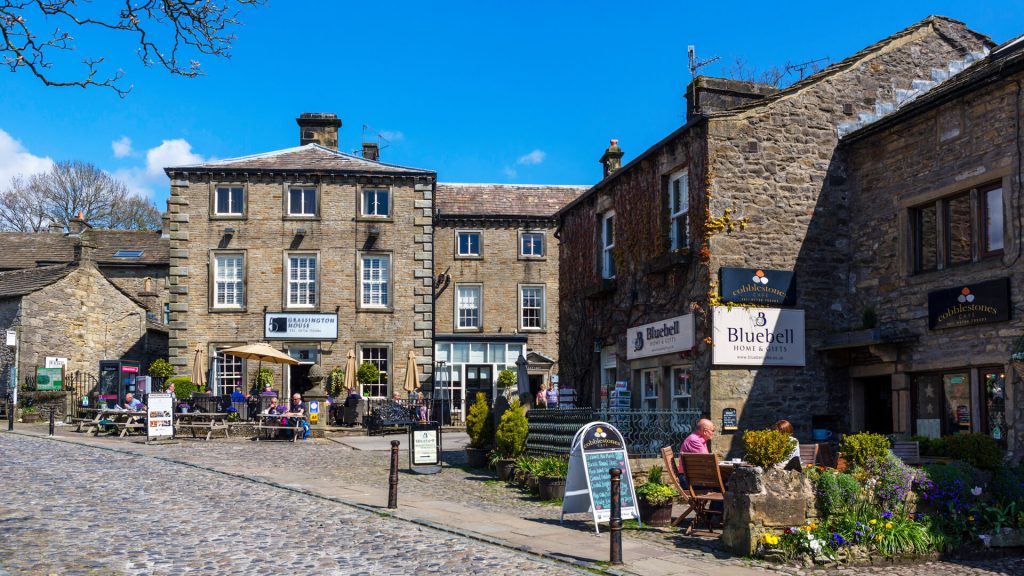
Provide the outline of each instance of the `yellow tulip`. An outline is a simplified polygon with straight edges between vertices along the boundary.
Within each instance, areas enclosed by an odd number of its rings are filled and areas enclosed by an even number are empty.
[[[885,528],[890,529],[892,528],[892,524],[891,522],[887,522],[885,525]]]

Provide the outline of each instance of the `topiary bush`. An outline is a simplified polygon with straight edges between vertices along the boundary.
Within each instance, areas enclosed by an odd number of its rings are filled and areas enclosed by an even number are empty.
[[[494,436],[493,420],[486,396],[483,392],[477,392],[475,399],[468,412],[466,419],[467,434],[470,436],[470,448],[483,449],[489,447]]]
[[[512,401],[510,406],[502,416],[495,436],[496,452],[500,458],[516,458],[524,452],[528,431],[528,424],[525,414],[525,410],[521,407],[518,397]]]
[[[380,371],[375,365],[369,362],[365,362],[357,369],[357,379],[359,383],[365,385],[377,383],[380,379]]]
[[[965,433],[946,436],[932,441],[931,450],[935,455],[950,457],[968,463],[977,468],[985,470],[996,470],[1002,465],[1004,456],[996,441],[987,435],[978,433]]]
[[[174,391],[175,397],[179,400],[185,400],[190,398],[197,388],[191,381],[190,377],[184,376],[180,377],[169,378],[166,382],[169,387],[172,383],[174,386]]]
[[[497,380],[499,391],[503,391],[508,388],[515,388],[518,384],[518,380],[514,371],[506,369],[499,372]]]
[[[148,368],[147,372],[149,376],[163,380],[172,377],[175,373],[174,368],[166,359],[158,358],[152,362]]]
[[[749,462],[766,469],[780,463],[786,461],[796,447],[797,441],[785,433],[774,429],[767,430],[746,430],[743,435],[743,441],[747,451],[745,459]]]
[[[867,467],[870,462],[880,462],[885,460],[891,445],[890,441],[883,435],[867,432],[849,435],[844,437],[840,444],[839,451],[842,452],[848,462],[860,467]]]

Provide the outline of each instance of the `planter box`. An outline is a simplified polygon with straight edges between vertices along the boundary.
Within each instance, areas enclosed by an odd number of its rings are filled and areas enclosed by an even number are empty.
[[[539,482],[539,494],[541,499],[546,500],[551,500],[564,498],[566,478],[540,477]]]
[[[504,481],[508,481],[512,476],[514,469],[515,460],[509,459],[499,459],[496,463],[496,468],[498,479]]]
[[[467,458],[467,465],[471,468],[479,469],[487,467],[487,450],[483,449],[466,447],[465,450]]]
[[[656,527],[668,527],[671,523],[672,502],[670,500],[667,504],[657,505],[652,505],[642,498],[638,502],[641,522],[647,526]]]

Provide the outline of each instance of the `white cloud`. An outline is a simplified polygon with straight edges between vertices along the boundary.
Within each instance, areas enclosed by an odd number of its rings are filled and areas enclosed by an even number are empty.
[[[53,162],[52,158],[33,155],[24,148],[20,141],[16,140],[5,131],[0,128],[0,188],[6,187],[14,176],[27,176],[48,170],[52,166]]]
[[[506,167],[502,170],[506,177],[510,178],[514,178],[517,176],[517,172],[514,168],[510,167]]]
[[[546,156],[545,152],[539,149],[536,149],[518,158],[517,164],[522,165],[538,165],[544,162]]]
[[[112,150],[115,158],[123,158],[133,154],[132,143],[131,139],[127,136],[122,136],[120,139],[112,141],[111,144]]]
[[[403,141],[405,137],[403,132],[399,131],[394,131],[384,130],[378,133],[381,137],[391,142],[398,142]]]
[[[163,140],[159,146],[146,150],[146,171],[149,176],[155,179],[165,178],[164,167],[180,166],[203,163],[203,157],[192,152],[190,143],[183,139],[174,139],[170,140]]]

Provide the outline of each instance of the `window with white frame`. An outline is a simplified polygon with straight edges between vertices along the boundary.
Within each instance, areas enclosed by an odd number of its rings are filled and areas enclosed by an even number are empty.
[[[213,366],[215,389],[214,393],[217,395],[229,395],[236,391],[244,393],[243,362],[240,357],[222,353],[218,351],[215,357]]]
[[[688,183],[688,171],[685,170],[672,175],[669,180],[668,197],[670,224],[670,244],[672,250],[680,250],[688,247],[688,210],[689,206]]]
[[[212,284],[212,308],[237,309],[243,308],[245,304],[245,288],[244,283],[245,269],[244,254],[235,253],[225,254],[219,253],[213,255],[212,267],[214,280]]]
[[[387,308],[390,304],[389,290],[390,286],[390,256],[386,254],[376,254],[374,255],[363,255],[361,262],[361,305],[365,308]]]
[[[317,302],[317,292],[318,258],[316,254],[288,254],[287,259],[287,281],[288,307],[314,307]]]
[[[364,189],[362,195],[362,215],[372,217],[390,217],[390,191],[387,189]]]
[[[615,233],[614,228],[615,214],[612,210],[603,214],[601,218],[601,232],[600,236],[601,246],[601,278],[610,279],[614,278],[616,274],[614,258],[613,252],[615,243]]]
[[[289,187],[289,194],[288,214],[291,216],[304,216],[308,217],[317,215],[317,189],[314,187]]]
[[[544,247],[544,232],[527,231],[529,232],[522,232],[520,236],[520,256],[526,258],[539,258],[545,256]]]
[[[388,397],[389,367],[389,347],[385,345],[364,345],[360,347],[360,366],[364,363],[369,363],[374,365],[379,371],[379,376],[376,381],[368,383],[361,383],[360,394],[364,396],[377,397]]]
[[[679,366],[671,367],[671,393],[672,409],[675,411],[685,411],[690,410],[691,404],[691,373],[689,368]]]
[[[217,186],[215,190],[214,215],[239,216],[243,214],[244,204],[244,187],[240,186]]]
[[[641,371],[641,398],[642,402],[641,407],[644,409],[653,410],[658,408],[659,369],[653,368],[647,369]]]
[[[544,328],[545,314],[545,303],[546,297],[544,285],[525,285],[520,287],[520,327],[525,330],[538,330]]]
[[[456,288],[456,329],[480,329],[482,326],[482,286],[478,284],[459,284]]]
[[[482,236],[480,231],[457,231],[457,255],[460,257],[480,257],[482,254]]]

